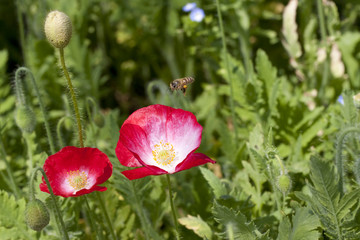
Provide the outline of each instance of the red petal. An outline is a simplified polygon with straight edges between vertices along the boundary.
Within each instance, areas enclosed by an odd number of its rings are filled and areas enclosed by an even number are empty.
[[[209,162],[215,164],[213,163],[217,163],[204,154],[200,153],[191,153],[193,154],[189,154],[189,156],[181,163],[176,167],[176,172],[177,172],[192,168],[192,167],[199,166],[205,164]]]
[[[134,154],[129,151],[122,143],[119,136],[119,140],[116,147],[115,152],[117,157],[122,165],[129,167],[138,167],[142,166],[140,162],[135,158]]]
[[[48,157],[43,167],[55,195],[66,197],[82,195],[94,191],[101,191],[98,189],[105,189],[96,185],[101,184],[107,180],[112,175],[112,165],[107,156],[99,150],[95,148],[80,148],[68,146],[64,148],[57,153]],[[64,188],[64,182],[68,174],[68,172],[77,170],[86,171],[89,178],[95,179],[93,186],[89,189],[85,189],[78,192],[74,195],[68,189]],[[40,184],[40,191],[49,192],[43,177],[43,183]]]
[[[124,124],[121,129],[120,132],[120,140],[124,146],[126,148],[134,154],[134,155],[137,159],[142,165],[146,165],[148,164],[152,165],[153,162],[152,149],[151,149],[145,132],[140,126],[132,124]]]
[[[190,112],[179,109],[174,109],[169,115],[167,119],[166,125],[167,137],[167,141],[171,143],[174,147],[178,153],[178,158],[180,162],[184,160],[190,153],[194,151],[200,146],[201,140],[202,127],[197,121],[195,115]]]
[[[151,166],[146,166],[148,167],[142,167],[134,169],[121,172],[122,174],[130,180],[131,180],[142,178],[151,175],[158,175],[167,174],[167,172],[159,168]]]

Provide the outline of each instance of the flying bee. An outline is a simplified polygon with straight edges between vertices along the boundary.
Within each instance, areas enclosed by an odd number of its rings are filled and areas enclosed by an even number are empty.
[[[170,84],[170,88],[172,91],[177,90],[181,90],[185,96],[186,90],[188,86],[189,85],[195,81],[196,80],[192,77],[185,77],[183,78],[173,80]]]

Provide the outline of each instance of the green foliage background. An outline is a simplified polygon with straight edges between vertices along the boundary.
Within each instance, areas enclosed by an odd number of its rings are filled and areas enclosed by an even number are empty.
[[[49,116],[50,125],[56,140],[56,151],[67,145],[77,145],[72,109],[58,61],[58,52],[46,41],[43,31],[44,20],[49,10],[58,10],[66,13],[73,22],[73,35],[70,43],[65,49],[65,56],[80,103],[86,139],[85,146],[97,147],[108,155],[114,165],[114,174],[106,184],[108,191],[101,193],[118,239],[174,239],[175,235],[165,178],[161,176],[129,181],[119,173],[127,168],[120,165],[114,152],[122,122],[135,110],[151,104],[163,104],[193,112],[204,128],[201,146],[198,150],[216,160],[217,164],[191,169],[171,176],[179,218],[180,234],[184,239],[360,239],[359,185],[360,181],[359,122],[359,104],[352,98],[360,88],[360,2],[356,0],[340,1],[301,0],[297,1],[235,0],[219,1],[225,35],[221,31],[216,1],[196,1],[197,5],[205,10],[206,18],[200,23],[193,22],[181,9],[187,2],[182,0],[169,1],[143,0],[122,1],[118,0],[35,1],[29,0],[1,0],[0,5],[0,207],[0,239],[61,239],[53,214],[49,225],[38,235],[27,227],[22,217],[28,197],[28,183],[31,171],[35,166],[42,166],[47,156],[51,154],[38,99],[28,77],[23,77],[27,103],[36,114],[35,131],[30,134],[22,133],[13,120],[17,105],[14,90],[14,77],[17,67],[26,66],[33,74]],[[95,231],[89,229],[89,215],[80,198],[59,199],[70,239],[111,239],[110,231],[94,193],[89,195],[91,207],[101,235],[95,237]],[[189,87],[185,96],[180,92],[171,92],[168,87],[171,80],[191,75],[197,80]],[[52,207],[47,194],[38,191],[37,197]],[[292,183],[284,189],[278,181],[283,176]],[[104,119],[104,126],[94,120],[97,115]],[[19,192],[12,190],[11,173]],[[337,101],[340,94],[344,98],[344,105]]]

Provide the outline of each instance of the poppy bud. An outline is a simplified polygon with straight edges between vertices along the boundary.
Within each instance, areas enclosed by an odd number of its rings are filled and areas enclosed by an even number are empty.
[[[279,176],[277,182],[277,186],[280,191],[284,193],[287,193],[291,188],[291,181],[290,177],[286,174],[284,174]]]
[[[51,44],[56,48],[63,48],[67,46],[71,38],[72,32],[72,24],[70,19],[65,13],[58,11],[52,11],[47,15],[44,28],[46,37]]]
[[[44,227],[48,225],[50,220],[50,216],[48,211],[44,203],[38,199],[34,199],[29,202],[26,207],[25,212],[25,220],[28,226],[32,229],[36,231],[41,231]]]
[[[33,132],[34,129],[36,124],[36,118],[34,113],[30,108],[25,105],[21,105],[17,107],[15,114],[15,121],[18,127],[23,131],[29,133]]]

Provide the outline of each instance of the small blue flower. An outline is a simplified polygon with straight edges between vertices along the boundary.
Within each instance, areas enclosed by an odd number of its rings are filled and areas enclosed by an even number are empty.
[[[340,95],[337,100],[340,104],[344,105],[344,100],[342,95]]]
[[[181,9],[185,12],[189,12],[196,8],[196,3],[188,3]]]
[[[191,11],[190,15],[190,19],[195,22],[200,22],[204,19],[205,15],[204,10],[200,8],[195,8]]]

